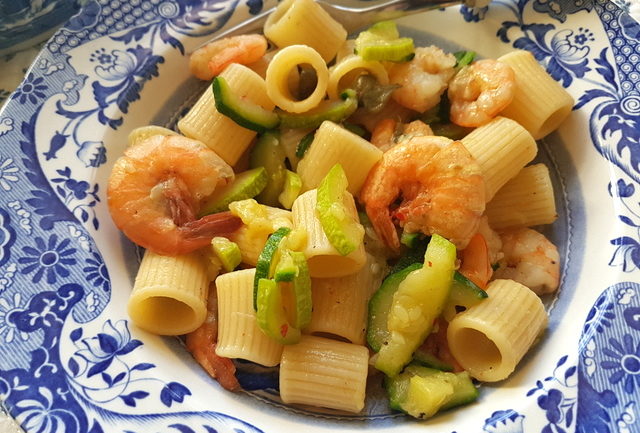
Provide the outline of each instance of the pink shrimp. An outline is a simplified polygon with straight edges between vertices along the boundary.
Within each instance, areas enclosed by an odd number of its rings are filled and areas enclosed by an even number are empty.
[[[257,61],[266,54],[268,43],[264,36],[256,34],[248,34],[229,37],[214,41],[198,49],[191,54],[189,65],[191,73],[198,78],[204,80],[209,80],[218,75],[231,63],[236,63],[248,65]]]
[[[200,327],[186,336],[186,346],[196,360],[207,372],[211,377],[216,379],[226,390],[235,391],[241,388],[235,375],[236,368],[232,361],[228,358],[218,356],[215,352],[217,342],[218,330],[218,306],[215,285],[210,290],[207,306],[208,308],[206,320]]]
[[[437,105],[440,101],[441,96],[446,89],[449,81],[455,73],[454,67],[456,62],[454,55],[444,53],[440,48],[433,46],[416,48],[415,57],[409,62],[395,64],[389,71],[389,80],[391,84],[398,84],[402,86],[393,92],[392,97],[398,104],[419,112],[423,112]]]
[[[530,228],[521,228],[508,231],[500,235],[503,247],[504,258],[499,262],[499,266],[493,277],[497,279],[512,279],[526,286],[539,295],[555,292],[559,285],[560,275],[560,257],[556,246],[542,234]]]
[[[210,215],[197,219],[200,203],[218,187],[224,185],[233,179],[233,170],[213,151],[200,142],[181,136],[170,136],[156,135],[126,149],[125,154],[116,161],[109,178],[107,194],[109,209],[114,223],[132,241],[159,254],[168,255],[183,254],[208,245],[213,237],[232,233],[241,226],[241,220],[227,212]]]
[[[485,207],[484,182],[479,166],[460,142],[453,142],[445,137],[429,136],[417,136],[398,144],[383,154],[383,158],[370,172],[360,194],[360,198],[376,232],[388,247],[397,252],[400,246],[393,218],[397,220],[406,232],[421,232],[428,235],[436,233],[450,240],[460,249],[464,248],[477,230]],[[399,197],[402,201],[395,210],[390,208]]]
[[[472,64],[461,69],[451,81],[449,85],[448,94],[451,105],[450,112],[450,117],[454,124],[467,127],[475,127],[480,126],[488,122],[511,103],[514,97],[516,85],[513,69],[509,65],[490,59],[476,61]]]

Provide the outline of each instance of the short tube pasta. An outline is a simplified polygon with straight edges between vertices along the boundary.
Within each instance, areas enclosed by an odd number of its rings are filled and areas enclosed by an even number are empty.
[[[324,232],[316,213],[316,190],[314,189],[303,194],[296,199],[292,207],[292,215],[294,227],[306,230],[307,240],[305,247],[302,251],[307,258],[311,277],[320,278],[340,277],[352,274],[360,270],[366,261],[366,255],[363,244],[359,245],[357,249],[346,256],[340,255],[336,249],[332,246]],[[346,193],[345,204],[352,212],[357,217],[357,212],[353,197]]]
[[[193,253],[176,256],[162,256],[147,250],[140,265],[128,305],[128,313],[135,324],[141,328],[153,333],[161,335],[181,335],[197,329],[205,320],[207,312],[207,297],[210,278],[206,262],[198,253]]]
[[[560,83],[553,79],[528,51],[516,50],[500,57],[498,61],[508,64],[514,69],[517,86],[513,102],[502,111],[501,115],[514,119],[529,131],[536,140],[542,138],[557,128],[571,112],[574,102],[570,94],[564,89]]]
[[[280,362],[283,346],[264,334],[258,326],[253,305],[253,282],[255,274],[255,269],[246,269],[221,275],[216,280],[219,319],[218,342],[216,346],[216,355],[224,357],[245,359],[266,366],[275,366]]]
[[[488,123],[476,129],[460,140],[480,166],[485,180],[485,196],[487,201],[491,200],[498,190],[537,155],[537,144],[529,132],[518,123],[508,118],[498,116]]]
[[[298,165],[298,173],[302,179],[304,190],[316,188],[332,167],[338,163],[342,165],[348,180],[348,191],[354,195],[358,194],[370,170],[382,157],[382,151],[363,138],[330,121],[324,121],[316,132],[312,143],[305,155]]]
[[[320,53],[325,62],[332,60],[346,39],[347,33],[343,26],[335,20],[318,4],[312,0],[284,0],[268,18],[264,27],[264,33],[266,37],[275,43],[278,47],[282,47],[299,44],[310,46]]]
[[[488,285],[486,290],[489,297],[481,303],[458,315],[448,324],[447,337],[450,351],[463,368],[473,377],[482,381],[492,382],[506,379],[514,370],[516,366],[546,327],[547,323],[547,314],[541,301],[536,294],[526,287],[512,280],[495,280]]]
[[[373,260],[369,260],[357,273],[339,278],[316,278],[312,280],[313,313],[311,322],[304,331],[306,334],[323,335],[331,335],[343,338],[355,344],[364,345],[368,310],[368,302],[371,295],[379,287],[380,279],[372,268]]]
[[[353,54],[343,58],[329,70],[329,78],[327,92],[330,98],[339,99],[339,93],[353,83],[359,75],[368,74],[373,75],[380,84],[385,85],[389,83],[387,71],[381,63],[376,61],[366,61],[359,56]]]
[[[324,60],[314,49],[303,45],[293,45],[282,49],[273,57],[266,70],[266,90],[273,103],[285,111],[296,113],[306,112],[317,106],[325,96],[327,88],[329,74]],[[315,70],[317,78],[316,86],[312,94],[303,100],[299,101],[292,95],[290,88],[290,73],[296,66],[302,64],[308,64]]]
[[[539,163],[524,168],[500,189],[486,207],[486,213],[491,227],[498,231],[510,228],[523,227],[553,223],[557,218],[553,186],[551,182],[548,168],[543,164]]]
[[[200,98],[187,114],[178,123],[178,127],[185,136],[201,141],[213,150],[231,166],[235,165],[238,160],[256,136],[256,132],[240,126],[228,117],[218,112],[216,108],[213,93],[208,87]],[[234,93],[255,103],[270,111],[275,107],[267,95],[265,81],[257,74],[246,66],[234,63],[229,65],[219,76],[225,78]]]
[[[281,399],[286,403],[298,403],[337,409],[357,413],[363,409],[365,395],[369,353],[366,347],[319,337],[305,335],[298,344],[286,346],[283,351],[279,379]]]

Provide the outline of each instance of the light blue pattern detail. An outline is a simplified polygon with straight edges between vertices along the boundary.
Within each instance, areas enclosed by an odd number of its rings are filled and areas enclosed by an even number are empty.
[[[630,282],[617,284],[608,288],[598,299],[591,310],[584,327],[580,343],[581,350],[578,371],[579,381],[578,404],[578,432],[617,432],[620,425],[614,424],[621,419],[630,431],[637,431],[634,409],[638,404],[640,376],[640,284]]]
[[[98,406],[107,404],[118,399],[127,406],[136,407],[140,401],[149,398],[152,383],[159,383],[159,401],[167,407],[171,407],[175,403],[182,403],[191,393],[185,386],[177,382],[167,383],[144,372],[156,367],[151,363],[129,363],[127,355],[143,345],[140,340],[132,339],[126,320],[121,320],[114,323],[109,319],[102,325],[102,331],[95,336],[82,338],[83,328],[77,328],[69,334],[77,349],[67,362],[67,369],[71,374],[73,386],[84,398]]]
[[[0,137],[8,133],[13,130],[14,126],[14,121],[12,118],[8,117],[2,117],[4,118],[0,118]],[[4,103],[3,102],[1,91],[0,92],[0,104]],[[7,97],[10,95],[6,95]]]
[[[19,170],[12,158],[8,157],[4,158],[0,155],[0,189],[7,191],[7,192],[11,190],[14,183],[18,182],[19,178],[17,174]]]
[[[544,413],[546,424],[541,431],[541,433],[563,433],[570,430],[574,427],[576,415],[577,397],[577,366],[573,363],[568,362],[569,357],[565,355],[559,359],[554,370],[552,375],[536,382],[536,386],[527,392],[528,397],[536,398],[537,405]]]
[[[511,409],[508,410],[496,411],[486,420],[483,429],[487,433],[523,433],[524,429],[523,422],[526,417]]]

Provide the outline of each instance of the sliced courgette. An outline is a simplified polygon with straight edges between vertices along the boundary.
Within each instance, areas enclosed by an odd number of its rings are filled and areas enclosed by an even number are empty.
[[[241,262],[241,252],[237,244],[223,237],[214,237],[211,242],[213,250],[220,261],[225,271],[230,272],[236,268]]]
[[[265,132],[259,139],[251,151],[250,160],[250,167],[254,168],[263,167],[266,171],[267,180],[266,185],[256,198],[260,203],[276,207],[279,205],[278,198],[283,189],[286,176],[286,167],[285,163],[286,155],[283,148],[280,144],[278,134],[274,132]]]
[[[481,302],[488,297],[488,294],[482,289],[459,272],[455,271],[453,282],[452,282],[449,296],[443,310],[443,315],[445,319],[450,321],[457,313],[460,306],[466,310]]]
[[[268,180],[267,171],[262,167],[257,168],[245,171],[236,175],[233,181],[227,185],[215,191],[213,195],[206,199],[201,209],[199,216],[202,216],[228,210],[228,205],[233,202],[252,198],[259,194],[266,186]]]
[[[293,203],[300,194],[302,190],[302,180],[300,176],[296,173],[286,169],[284,185],[282,191],[278,197],[279,203],[286,209],[291,209]]]
[[[317,128],[323,122],[327,120],[339,123],[353,114],[358,106],[356,91],[347,88],[341,95],[341,100],[329,100],[323,101],[316,107],[306,112],[297,114],[295,113],[290,113],[280,110],[278,112],[280,119],[280,126],[284,128],[291,128],[295,129],[304,128]]]
[[[389,333],[389,337],[381,347],[374,366],[389,376],[395,376],[410,361],[413,353],[431,331],[434,321],[440,314],[448,297],[455,267],[456,257],[456,248],[452,243],[438,235],[433,235],[425,253],[423,267],[409,274],[400,284],[394,296],[387,323]]]
[[[385,388],[389,397],[390,406],[394,409],[402,411],[418,418],[427,418],[442,410],[469,403],[476,400],[479,393],[467,372],[455,373],[446,372],[411,364],[400,374],[394,377],[385,379]]]
[[[274,275],[275,267],[278,261],[278,249],[283,239],[290,233],[291,229],[285,227],[281,227],[269,236],[257,260],[254,282],[254,295],[253,297],[254,309],[257,310],[257,304],[258,284],[260,279],[269,279]]]
[[[279,124],[280,120],[277,114],[272,111],[266,110],[261,106],[241,97],[232,91],[224,77],[218,76],[212,80],[212,89],[214,96],[216,108],[220,113],[230,118],[239,125],[245,128],[261,133],[276,128]]]
[[[381,21],[373,25],[368,29],[360,33],[356,39],[355,46],[355,52],[365,60],[374,61],[380,61],[403,62],[411,60],[416,55],[412,38],[400,38],[395,21]]]
[[[422,263],[414,263],[405,268],[388,275],[369,301],[368,315],[367,342],[369,346],[373,351],[378,352],[383,344],[388,338],[387,320],[393,301],[393,296],[397,290],[400,283],[406,278],[408,274],[422,267]]]
[[[364,235],[364,229],[357,218],[351,214],[344,202],[345,194],[349,194],[347,190],[348,182],[345,172],[340,164],[335,164],[320,183],[317,189],[317,198],[316,211],[323,230],[330,243],[341,255],[345,256],[349,254],[362,244]]]

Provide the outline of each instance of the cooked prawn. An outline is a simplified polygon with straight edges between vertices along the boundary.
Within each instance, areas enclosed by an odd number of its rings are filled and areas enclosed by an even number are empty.
[[[487,245],[490,260],[491,264],[496,264],[503,257],[502,248],[502,241],[499,234],[490,227],[488,219],[485,214],[481,219],[480,224],[478,228],[478,233],[483,236]]]
[[[433,135],[433,132],[429,125],[419,120],[413,121],[407,124],[403,124],[394,119],[386,118],[377,123],[371,135],[371,143],[382,150],[385,151],[394,146],[397,142],[407,140],[413,137]]]
[[[454,76],[456,60],[452,54],[447,54],[439,48],[434,46],[416,48],[414,58],[409,62],[396,64],[389,70],[389,78],[390,84],[399,84],[401,87],[394,91],[392,96],[395,101],[403,106],[419,112],[423,112],[437,105],[450,80]]]
[[[370,172],[361,191],[360,198],[379,237],[391,250],[398,252],[400,244],[393,219],[397,220],[406,232],[421,232],[428,235],[436,233],[450,240],[460,249],[464,248],[477,230],[485,205],[484,182],[479,166],[460,142],[453,142],[447,138],[435,136],[417,136],[398,144],[384,153],[382,159]],[[402,201],[396,209],[391,208],[400,197]]]
[[[475,127],[480,126],[488,122],[511,103],[514,97],[516,87],[514,71],[509,65],[490,59],[483,59],[462,68],[450,82],[448,92],[450,104],[450,118],[453,123],[466,127]]]
[[[503,245],[504,258],[499,262],[500,266],[494,273],[494,278],[514,280],[526,286],[539,295],[555,292],[559,285],[560,259],[557,247],[542,234],[530,228],[513,229],[500,235]]]
[[[231,233],[241,226],[241,220],[227,212],[210,215],[196,219],[201,201],[208,196],[217,188],[231,181],[234,177],[232,169],[213,151],[200,142],[181,136],[168,136],[156,135],[126,149],[124,155],[117,160],[109,177],[107,194],[110,213],[115,224],[132,241],[159,254],[173,255],[186,253],[207,245],[213,237]]]
[[[215,352],[217,342],[218,330],[218,306],[215,287],[212,285],[209,294],[207,305],[207,316],[203,324],[198,329],[186,335],[186,346],[198,363],[206,370],[209,375],[217,380],[226,389],[232,391],[240,389],[240,385],[235,375],[236,368],[232,361],[228,358],[218,356]]]
[[[191,73],[198,78],[204,80],[209,80],[218,75],[231,63],[236,63],[247,65],[257,61],[266,53],[268,43],[264,36],[256,34],[248,34],[229,37],[214,41],[198,49],[191,54],[189,65]]]

